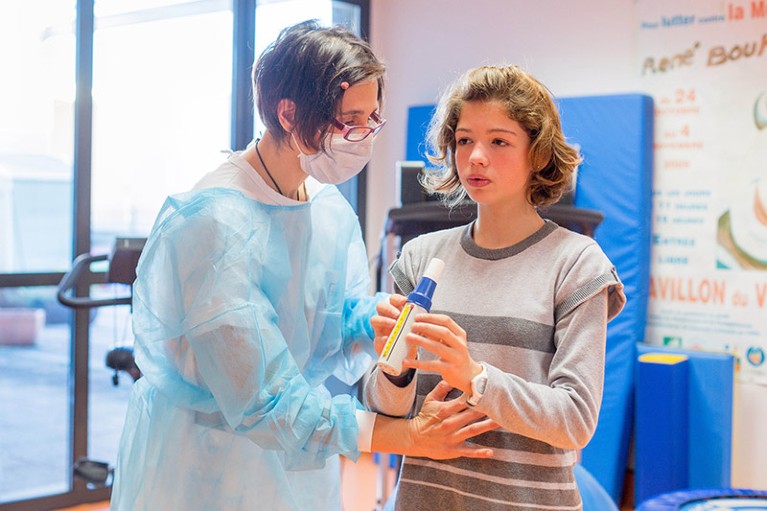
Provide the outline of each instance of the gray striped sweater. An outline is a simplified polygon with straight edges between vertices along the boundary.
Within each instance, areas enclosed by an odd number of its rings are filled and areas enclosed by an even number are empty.
[[[488,367],[488,386],[476,408],[500,424],[502,428],[476,437],[473,442],[494,449],[494,459],[461,459],[441,461],[406,456],[399,477],[396,511],[427,510],[539,510],[578,511],[582,507],[573,472],[578,450],[586,446],[596,427],[603,387],[606,323],[621,311],[626,299],[614,267],[594,240],[547,222],[537,233],[510,247],[494,250],[481,248],[472,241],[472,225],[426,234],[408,242],[390,270],[397,286],[405,295],[412,290],[432,257],[440,257],[446,264],[434,296],[432,312],[450,315],[466,332],[471,357]],[[419,408],[425,396],[442,379],[438,374],[419,372],[410,384],[402,388],[393,384],[376,369],[365,387],[365,403],[371,410],[399,417]],[[431,354],[422,351],[419,356],[428,358]]]

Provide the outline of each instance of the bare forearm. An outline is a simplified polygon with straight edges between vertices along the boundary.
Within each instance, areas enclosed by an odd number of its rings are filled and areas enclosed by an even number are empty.
[[[373,431],[371,447],[372,451],[396,454],[412,454],[413,448],[413,443],[411,427],[411,421],[403,419],[389,417],[381,414],[377,414]]]

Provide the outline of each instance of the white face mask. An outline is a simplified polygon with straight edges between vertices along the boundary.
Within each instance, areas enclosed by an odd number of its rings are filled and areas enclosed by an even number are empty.
[[[306,155],[299,149],[300,166],[305,172],[321,183],[332,184],[336,185],[344,182],[358,174],[371,159],[374,135],[369,136],[360,142],[351,142],[343,138],[342,134],[337,133],[331,135],[331,142],[327,153],[320,150],[317,154]]]

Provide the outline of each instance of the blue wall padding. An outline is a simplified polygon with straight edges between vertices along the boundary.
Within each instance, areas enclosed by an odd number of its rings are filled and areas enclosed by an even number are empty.
[[[688,488],[688,388],[689,360],[685,355],[648,353],[639,357],[636,385],[635,474],[635,503],[641,503],[648,499],[666,492]],[[677,358],[670,362],[657,362],[644,359],[657,355]]]
[[[614,264],[625,286],[628,301],[623,312],[608,325],[606,360],[605,389],[598,426],[594,437],[582,453],[582,464],[600,483],[617,503],[621,498],[633,421],[633,371],[635,360],[635,343],[643,341],[649,289],[653,151],[653,104],[651,96],[630,94],[603,96],[562,98],[558,100],[564,132],[569,141],[579,145],[585,160],[579,169],[575,200],[576,206],[601,211],[606,217],[596,231],[595,237]],[[434,105],[412,106],[408,112],[406,159],[411,160],[424,160],[425,136]]]
[[[568,141],[579,145],[584,161],[579,169],[575,200],[576,206],[601,211],[606,217],[596,230],[595,238],[614,264],[625,287],[627,303],[621,314],[608,325],[604,395],[596,433],[582,453],[582,463],[600,482],[616,502],[620,502],[628,456],[633,420],[633,373],[636,343],[644,340],[649,289],[652,216],[653,134],[653,102],[651,96],[635,94],[564,98],[558,100],[563,129]]]
[[[689,414],[689,423],[686,435],[689,441],[689,469],[688,476],[690,488],[719,488],[730,487],[731,481],[734,381],[735,361],[731,354],[705,352],[639,344],[637,348],[639,354],[651,352],[677,353],[687,355],[690,361],[688,390]]]

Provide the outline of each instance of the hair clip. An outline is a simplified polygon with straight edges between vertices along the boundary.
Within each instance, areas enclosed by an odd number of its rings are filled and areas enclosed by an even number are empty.
[[[346,90],[348,89],[350,85],[349,82],[345,81],[343,81],[342,83],[341,81],[340,87],[341,89]]]

